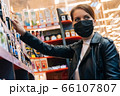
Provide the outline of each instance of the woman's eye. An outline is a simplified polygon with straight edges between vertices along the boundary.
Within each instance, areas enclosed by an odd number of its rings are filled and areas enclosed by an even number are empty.
[[[80,21],[80,18],[76,18],[75,21],[78,22]]]
[[[91,17],[88,16],[84,16],[84,19],[87,20]]]

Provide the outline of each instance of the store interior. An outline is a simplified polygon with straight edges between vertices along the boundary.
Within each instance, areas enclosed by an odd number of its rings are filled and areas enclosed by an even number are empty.
[[[0,49],[2,49],[0,54],[9,54],[8,56],[4,55],[0,55],[0,62],[4,64],[4,63],[11,67],[10,71],[7,72],[8,75],[2,71],[0,73],[0,79],[15,79],[22,80],[26,79],[39,80],[67,80],[68,78],[68,67],[71,61],[67,59],[48,56],[45,55],[32,48],[21,41],[18,39],[20,39],[20,35],[14,30],[11,24],[10,25],[9,23],[10,27],[7,26],[6,22],[10,22],[8,21],[4,18],[8,17],[12,19],[16,19],[19,20],[26,30],[39,39],[46,43],[56,45],[68,45],[72,43],[76,42],[81,39],[81,37],[77,35],[74,31],[72,27],[72,23],[70,15],[70,12],[73,7],[80,4],[88,4],[94,9],[96,17],[96,25],[94,31],[100,33],[102,36],[107,37],[113,40],[115,45],[116,45],[118,51],[120,54],[120,4],[120,0],[0,0],[1,3],[2,15],[6,14],[5,15],[0,21],[1,25],[2,23],[3,28],[0,28],[0,30],[5,31],[5,34],[10,34],[4,37],[8,39],[3,40],[6,44],[1,45]],[[11,51],[11,42],[13,41],[8,38],[15,38],[13,37],[17,38],[15,40],[15,44],[12,46],[21,46],[14,48],[17,50],[22,49],[21,51],[16,54],[13,54],[15,53],[8,50],[10,49],[6,47],[10,47]],[[63,20],[62,16],[67,16]],[[7,71],[6,66],[2,65]],[[10,46],[9,44],[8,40],[9,42],[10,40]],[[1,39],[0,43],[1,43],[2,39]],[[10,35],[11,34],[12,33],[11,32],[14,34]],[[7,29],[5,28],[8,27]]]

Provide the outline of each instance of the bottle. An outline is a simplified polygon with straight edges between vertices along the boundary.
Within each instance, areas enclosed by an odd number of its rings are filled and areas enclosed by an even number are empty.
[[[44,39],[43,30],[41,33],[41,40],[44,41]]]
[[[40,32],[38,31],[36,31],[36,37],[40,40],[41,40],[40,36]]]
[[[32,31],[32,35],[36,37],[36,32],[34,31]]]

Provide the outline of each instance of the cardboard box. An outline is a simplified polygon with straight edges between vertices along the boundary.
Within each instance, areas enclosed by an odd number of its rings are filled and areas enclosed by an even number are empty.
[[[48,70],[48,63],[47,58],[40,58],[40,61],[41,67],[43,71]]]

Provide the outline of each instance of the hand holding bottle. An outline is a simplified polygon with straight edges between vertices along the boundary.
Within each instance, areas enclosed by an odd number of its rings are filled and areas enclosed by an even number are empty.
[[[12,20],[13,25],[15,30],[20,34],[23,36],[26,32],[26,31],[19,21],[15,20]]]

